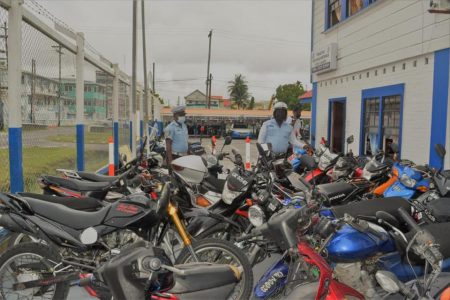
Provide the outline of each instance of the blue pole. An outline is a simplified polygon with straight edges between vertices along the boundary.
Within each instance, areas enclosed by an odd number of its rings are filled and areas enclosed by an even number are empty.
[[[77,170],[80,171],[84,171],[85,167],[84,156],[84,148],[85,150],[84,143],[84,124],[77,124],[76,126],[76,130],[77,150]]]
[[[131,121],[129,121],[129,142],[130,150],[133,151],[133,122]]]
[[[114,149],[114,164],[117,169],[119,165],[119,124],[118,122],[114,122],[113,127]]]
[[[9,148],[10,170],[10,180],[11,184],[10,188],[12,193],[23,192],[24,187],[23,184],[23,175],[22,152],[22,128],[9,128],[8,132],[9,134]]]

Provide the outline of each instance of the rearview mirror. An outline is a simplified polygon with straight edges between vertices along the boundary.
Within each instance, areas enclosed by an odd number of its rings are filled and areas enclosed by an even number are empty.
[[[446,153],[445,147],[441,144],[437,144],[433,147],[435,147],[435,150],[439,157],[442,159],[445,157]]]
[[[224,145],[230,145],[232,142],[232,137],[230,136],[226,136],[224,143]]]
[[[398,278],[392,273],[387,271],[378,271],[375,275],[377,281],[382,288],[387,292],[391,294],[395,294],[399,292],[401,288],[400,287],[400,282]]]
[[[121,153],[121,159],[123,162],[127,162],[127,155],[123,153],[122,155]]]
[[[348,137],[346,141],[348,145],[349,144],[352,144],[354,141],[354,136],[352,135]]]

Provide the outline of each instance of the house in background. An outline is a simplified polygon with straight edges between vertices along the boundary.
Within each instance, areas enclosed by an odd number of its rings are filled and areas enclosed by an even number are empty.
[[[206,95],[199,90],[197,89],[188,95],[184,97],[185,101],[186,107],[191,108],[207,108],[207,106]],[[226,109],[231,109],[231,100],[227,99],[222,96],[211,96],[210,108],[213,109],[225,108]]]
[[[450,49],[450,15],[430,13],[430,1],[417,0],[399,1],[377,0],[312,0],[312,42],[311,69],[313,86],[312,99],[312,132],[319,140],[321,136],[328,139],[333,149],[344,150],[345,138],[351,135],[355,136],[355,141],[350,147],[354,153],[365,155],[374,153],[380,150],[392,152],[391,143],[398,144],[401,156],[410,159],[418,164],[428,163],[433,166],[440,167],[441,163],[434,149],[434,144],[441,143],[450,148],[449,99]],[[450,166],[450,156],[446,156],[446,167]]]

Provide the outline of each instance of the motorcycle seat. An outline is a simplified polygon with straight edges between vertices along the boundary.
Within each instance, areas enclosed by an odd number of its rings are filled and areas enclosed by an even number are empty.
[[[92,212],[88,212],[72,209],[60,204],[52,203],[38,199],[27,197],[23,197],[22,200],[26,202],[35,214],[46,218],[65,226],[78,230],[84,229],[102,224],[102,223],[110,209],[109,205],[97,211]]]
[[[185,294],[205,290],[210,290],[219,287],[235,284],[239,279],[239,274],[236,275],[231,266],[223,264],[195,263],[188,263],[190,264],[176,265],[175,267],[188,273],[184,276],[174,274],[174,280],[175,284],[169,292],[175,294]]]
[[[121,178],[118,176],[110,176],[95,174],[97,173],[85,172],[80,171],[77,173],[82,179],[95,182],[113,182],[118,180]]]
[[[213,176],[207,176],[202,184],[203,187],[208,190],[218,193],[222,193],[226,182],[226,180],[224,180],[218,179]]]
[[[74,179],[69,179],[53,176],[47,175],[42,177],[43,179],[51,184],[61,187],[67,188],[74,191],[86,192],[93,191],[103,191],[109,189],[113,184],[109,182],[93,182],[85,181]]]
[[[37,199],[44,201],[50,202],[51,203],[55,203],[63,205],[75,210],[92,211],[98,210],[104,206],[101,201],[97,199],[88,197],[77,198],[71,197],[59,197],[50,195],[46,195],[31,193],[19,193],[20,196],[25,197]]]
[[[401,207],[407,211],[411,211],[411,204],[406,200],[400,197],[392,197],[388,198],[378,198],[370,199],[358,202],[351,203],[346,205],[332,207],[331,210],[336,218],[342,218],[346,212],[354,217],[360,216],[375,216],[377,211],[384,211],[392,215],[398,219],[399,217],[398,213],[398,209]]]

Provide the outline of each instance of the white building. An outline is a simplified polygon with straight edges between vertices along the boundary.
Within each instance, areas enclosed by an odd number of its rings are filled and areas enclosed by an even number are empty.
[[[441,164],[434,150],[434,144],[441,143],[450,149],[450,134],[448,114],[450,59],[450,14],[430,13],[430,0],[313,0],[312,11],[312,56],[311,60],[313,89],[312,108],[312,131],[318,141],[322,137],[328,138],[333,148],[342,151],[345,138],[354,134],[355,140],[351,147],[354,153],[364,154],[378,149],[389,150],[389,144],[393,142],[399,144],[401,156],[412,160],[419,164],[428,163],[437,167]],[[450,5],[450,0],[433,0],[442,7]],[[448,156],[446,165],[450,164]]]

